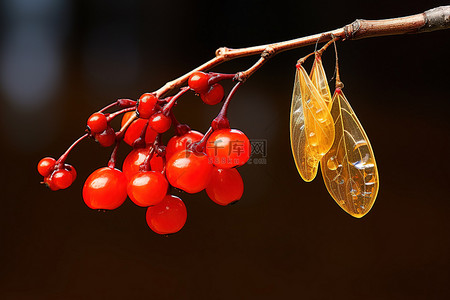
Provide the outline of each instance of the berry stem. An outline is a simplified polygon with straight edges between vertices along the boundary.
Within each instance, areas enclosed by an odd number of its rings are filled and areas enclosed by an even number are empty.
[[[102,113],[107,110],[113,107],[117,106],[121,108],[125,108],[132,107],[136,105],[136,101],[129,99],[118,99],[118,100],[106,106],[100,110],[98,112]]]
[[[173,113],[173,111],[170,111],[169,115],[171,119],[175,129],[175,133],[177,136],[181,136],[185,134],[192,129],[186,124],[182,124],[178,121]]]
[[[131,107],[129,107],[118,111],[110,114],[107,117],[107,121],[109,122],[115,118],[120,115],[128,112],[133,111],[135,110],[135,106]]]
[[[208,85],[211,86],[223,80],[232,79],[234,79],[236,76],[236,74],[226,74],[210,72],[209,74],[213,75],[212,76],[208,81]]]
[[[127,129],[131,124],[137,117],[136,113],[134,113],[121,128],[117,133],[116,131],[116,139],[122,139],[124,134],[125,133]]]
[[[121,141],[121,139],[117,139],[116,142],[115,146],[111,154],[110,161],[109,159],[108,166],[109,168],[114,169],[115,167],[119,145]]]
[[[206,133],[204,135],[201,140],[197,142],[192,144],[190,147],[190,149],[196,152],[203,153],[206,145],[206,143],[209,137],[212,133],[213,132],[213,128],[211,126]]]
[[[217,116],[212,122],[212,123],[211,127],[215,130],[221,129],[230,128],[229,121],[227,117],[228,110],[229,104],[232,98],[236,92],[238,88],[242,85],[243,81],[238,81],[234,86],[228,95],[221,109],[221,110]]]
[[[162,113],[167,116],[172,109],[174,105],[178,99],[180,97],[190,89],[189,87],[184,87],[180,89],[180,90],[177,94],[171,97],[169,97],[168,102],[164,107],[162,110]]]
[[[151,169],[151,160],[155,152],[157,152],[158,146],[159,148],[159,143],[161,136],[159,133],[155,140],[155,142],[151,145],[148,153],[144,161],[141,165],[140,167],[140,171],[144,171],[143,172],[152,170]]]
[[[132,146],[133,146],[134,149],[139,148],[143,148],[146,146],[145,137],[148,127],[149,123],[148,119],[141,131],[139,138],[134,141]]]
[[[66,160],[69,154],[78,143],[89,136],[89,133],[85,133],[85,134],[76,140],[60,157],[56,162],[55,165],[55,169],[58,169]]]

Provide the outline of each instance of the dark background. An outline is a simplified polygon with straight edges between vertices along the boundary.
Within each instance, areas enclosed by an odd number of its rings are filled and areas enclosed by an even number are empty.
[[[447,1],[335,1],[328,3],[321,1],[108,1],[7,0],[1,1],[0,79],[1,142],[0,269],[0,299],[75,299],[98,298],[203,299],[442,299],[450,296],[450,231],[449,89],[449,31],[351,41],[338,44],[342,78],[347,96],[369,136],[376,155],[381,181],[378,198],[371,212],[361,220],[353,218],[340,209],[328,194],[320,176],[310,184],[301,181],[289,150],[289,111],[296,60],[314,50],[312,46],[277,55],[251,78],[236,94],[230,113],[232,127],[241,129],[252,139],[266,139],[268,147],[267,165],[244,165],[239,169],[245,182],[244,196],[237,205],[222,208],[208,199],[205,192],[194,195],[176,193],[186,202],[188,219],[183,231],[169,237],[158,236],[146,226],[145,209],[134,206],[129,200],[115,212],[99,213],[86,208],[81,197],[82,183],[92,171],[106,164],[110,149],[102,149],[93,142],[83,143],[68,159],[78,170],[78,177],[73,186],[63,191],[51,192],[41,185],[35,164],[44,156],[59,156],[76,137],[82,134],[87,117],[94,111],[118,98],[136,98],[144,92],[156,90],[166,82],[190,70],[213,56],[216,48],[223,46],[236,48],[295,38],[341,27],[357,18],[378,19],[414,14],[445,3]],[[207,107],[191,94],[176,107],[176,115],[197,130],[205,131],[220,107]],[[257,58],[246,58],[217,67],[215,71],[234,72],[248,68]],[[323,55],[328,77],[333,77],[334,55],[332,49]],[[131,148],[123,146],[120,156],[122,160]]]

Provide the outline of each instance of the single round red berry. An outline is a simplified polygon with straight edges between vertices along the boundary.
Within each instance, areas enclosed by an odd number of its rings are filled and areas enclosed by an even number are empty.
[[[243,193],[244,187],[243,181],[237,169],[224,169],[214,168],[214,169],[211,175],[211,179],[207,187],[206,186],[206,191],[210,199],[216,203],[224,206],[237,201],[241,198]]]
[[[171,121],[170,117],[167,116],[162,113],[158,113],[153,115],[150,119],[149,124],[152,129],[158,133],[163,133],[167,131],[170,127],[172,122]]]
[[[57,187],[53,180],[53,176],[51,175],[47,175],[49,176],[44,177],[44,183],[50,190],[54,191],[59,190],[59,189],[58,185]]]
[[[37,169],[40,175],[45,177],[49,175],[53,172],[55,165],[56,161],[54,158],[50,157],[46,157],[42,159],[41,159],[38,164]]]
[[[149,147],[145,148],[140,148],[132,150],[127,156],[124,160],[122,170],[128,181],[136,174],[140,171],[140,167],[145,160],[149,152]],[[154,153],[150,161],[150,167],[152,171],[162,172],[164,168],[164,162],[162,157],[155,154]]]
[[[142,95],[138,101],[137,108],[138,114],[140,118],[147,119],[155,112],[155,108],[158,100],[153,94],[149,93],[146,93]]]
[[[163,176],[160,172],[149,171],[145,172],[139,172],[132,177],[127,186],[127,193],[130,198],[136,205],[144,207],[155,205],[162,201],[165,196],[166,196],[168,187],[168,183],[164,175]]]
[[[83,188],[83,199],[87,206],[93,209],[100,209],[111,210],[120,206],[125,200],[127,196],[127,184],[125,176],[120,170],[106,167],[95,170],[87,179]]]
[[[182,229],[186,221],[187,217],[187,213],[186,208],[182,200],[175,196],[171,195],[167,195],[161,202],[154,206],[150,206],[147,210],[146,215],[146,220],[149,227],[155,232],[159,234],[170,234],[175,233]]]
[[[97,112],[97,113],[92,114],[89,118],[87,122],[88,127],[92,133],[100,133],[106,130],[108,126],[107,120],[106,116],[102,113]]]
[[[175,136],[171,138],[167,144],[166,151],[166,159],[169,160],[173,154],[182,150],[187,150],[189,146],[193,143],[200,141],[203,137],[203,134],[199,132],[194,130],[191,130],[181,136]]]
[[[68,164],[64,164],[64,169],[69,171],[71,173],[72,177],[72,182],[74,182],[77,176],[77,174],[76,169],[72,166]]]
[[[53,173],[52,180],[55,185],[59,189],[65,189],[69,187],[73,182],[73,177],[71,172],[67,170],[63,169],[59,169],[61,170],[58,170]]]
[[[206,148],[206,152],[209,157],[212,158],[214,165],[220,168],[231,168],[236,166],[240,166],[246,163],[250,157],[251,149],[250,143],[246,135],[237,129],[222,129],[213,132],[207,141]]]
[[[200,71],[197,71],[192,74],[189,78],[188,83],[189,87],[198,93],[203,93],[208,91],[209,89],[208,80],[210,79],[211,75],[205,73]]]
[[[115,132],[113,128],[111,127],[107,127],[107,129],[102,132],[98,134],[95,134],[94,136],[96,140],[101,146],[105,147],[109,147],[115,144],[116,138]]]
[[[217,104],[221,102],[224,96],[224,89],[221,84],[216,83],[210,88],[208,92],[200,94],[201,98],[204,103],[209,105],[213,105]]]
[[[166,168],[166,175],[170,184],[189,193],[195,193],[199,192],[205,188],[209,182],[213,166],[206,155],[207,154],[194,152],[190,150],[183,150],[174,154],[167,163]]]
[[[128,145],[133,146],[133,143],[140,137],[143,129],[149,120],[139,118],[129,125],[126,131],[123,139]],[[152,144],[155,140],[158,133],[153,130],[148,125],[145,134],[145,140],[146,144]],[[124,125],[135,112],[129,112],[124,115],[122,119],[121,126],[125,126]]]

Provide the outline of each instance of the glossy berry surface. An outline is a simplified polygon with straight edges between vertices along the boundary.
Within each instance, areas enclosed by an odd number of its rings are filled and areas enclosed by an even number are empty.
[[[148,171],[146,172],[139,172],[132,177],[128,183],[127,188],[127,192],[129,197],[136,205],[144,207],[155,205],[162,201],[165,196],[166,196],[168,187],[168,183],[164,175],[158,172]]]
[[[138,118],[130,125],[125,133],[123,141],[124,140],[128,145],[132,146],[135,141],[140,137],[143,129],[149,120]],[[145,143],[150,144],[154,142],[156,138],[157,133],[148,126],[145,133]],[[124,115],[122,119],[121,126],[125,124],[134,113],[135,112],[129,112]]]
[[[209,89],[208,80],[209,80],[211,76],[210,75],[200,71],[197,71],[192,74],[189,78],[188,83],[189,87],[198,93],[203,93],[208,91]]]
[[[213,166],[210,162],[208,157],[203,153],[198,153],[188,150],[183,150],[173,155],[167,163],[166,170],[166,175],[170,184],[189,193],[195,193],[199,192],[205,188],[209,182]]]
[[[188,132],[181,136],[175,136],[171,138],[167,144],[166,151],[166,159],[169,160],[172,155],[182,150],[187,150],[187,147],[193,143],[199,141],[203,138],[203,134],[197,131],[193,130],[189,130]]]
[[[42,159],[41,159],[38,164],[37,169],[40,175],[45,177],[49,175],[53,172],[55,165],[56,161],[54,158],[50,157],[46,157]]]
[[[147,210],[146,215],[146,220],[149,227],[155,232],[159,234],[170,234],[175,233],[182,229],[186,221],[187,217],[187,211],[185,206],[182,200],[175,196],[171,195],[167,195],[160,203],[154,206],[150,206]]]
[[[67,188],[73,183],[74,179],[71,172],[67,170],[63,169],[61,169],[54,172],[52,178],[53,184],[59,189],[65,189]]]
[[[69,171],[71,173],[72,177],[72,182],[76,180],[77,174],[76,169],[72,166],[68,164],[64,164],[64,169]]]
[[[130,180],[134,175],[138,173],[142,164],[145,160],[149,151],[149,147],[145,148],[140,148],[132,150],[127,156],[124,161],[122,170],[127,179]],[[163,158],[154,154],[150,161],[150,167],[152,171],[162,172],[164,168],[164,163]]]
[[[140,118],[147,119],[155,112],[155,108],[157,103],[157,99],[154,95],[149,93],[146,93],[142,95],[138,101],[137,110]]]
[[[214,165],[220,168],[230,168],[243,165],[247,162],[250,156],[251,148],[250,143],[246,135],[240,131],[235,129],[221,129],[213,132],[206,142],[206,153],[211,158]]]
[[[127,196],[127,184],[125,176],[120,170],[106,167],[95,170],[87,179],[83,188],[83,199],[87,206],[93,209],[100,209],[111,210],[120,206],[125,200]]]
[[[100,133],[106,130],[108,126],[107,120],[106,116],[102,113],[93,113],[89,118],[87,122],[87,125],[92,133]]]
[[[50,190],[54,191],[59,190],[59,187],[55,184],[53,180],[53,176],[51,175],[44,177],[44,183]]]
[[[204,103],[209,105],[213,105],[217,104],[221,102],[224,96],[224,89],[221,84],[216,83],[205,93],[200,94],[201,99]]]
[[[237,201],[242,197],[244,189],[243,181],[237,169],[224,169],[214,168],[211,175],[211,179],[207,187],[206,186],[206,191],[210,199],[216,203],[222,205],[227,205],[233,203]]]
[[[95,134],[94,136],[96,140],[101,146],[105,147],[109,147],[115,144],[116,138],[115,132],[113,128],[111,127],[107,127],[107,129],[102,132],[98,134]]]
[[[171,126],[171,121],[170,117],[167,116],[162,113],[157,113],[152,116],[149,121],[149,124],[152,129],[158,133],[163,133],[167,131]]]

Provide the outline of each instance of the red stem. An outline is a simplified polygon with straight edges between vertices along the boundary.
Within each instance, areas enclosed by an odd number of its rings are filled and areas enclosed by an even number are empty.
[[[57,169],[64,163],[67,158],[69,154],[78,143],[89,136],[89,133],[86,133],[75,141],[66,151],[64,154],[62,154],[60,158],[56,161],[55,165],[55,169]]]
[[[238,88],[242,85],[243,81],[238,81],[240,82],[237,82],[228,95],[221,109],[221,110],[217,116],[212,122],[211,127],[215,130],[230,128],[229,120],[228,120],[227,116],[229,104],[232,98],[236,92]]]
[[[115,118],[116,117],[127,112],[130,112],[135,110],[135,109],[134,105],[133,107],[126,108],[118,111],[114,113],[110,113],[112,114],[108,115],[107,120],[109,122]]]
[[[116,142],[115,146],[111,154],[111,155],[110,159],[108,163],[108,167],[114,169],[115,167],[116,162],[117,158],[118,148],[121,141],[121,139],[117,139]]]
[[[180,89],[180,90],[177,94],[172,97],[169,97],[169,101],[164,107],[162,110],[162,113],[167,116],[169,114],[178,98],[188,91],[189,89],[189,87],[184,87]]]

